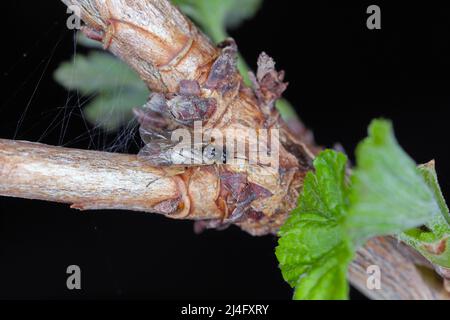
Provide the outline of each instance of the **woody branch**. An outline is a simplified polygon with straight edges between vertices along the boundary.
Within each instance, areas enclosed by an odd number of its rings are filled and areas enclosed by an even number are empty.
[[[0,139],[0,195],[7,196],[67,203],[80,210],[97,209],[114,209],[135,210],[145,212],[156,212],[164,210],[164,203],[169,204],[171,199],[177,199],[180,195],[179,182],[162,169],[153,167],[139,160],[135,156],[55,147],[36,143],[6,140]],[[417,266],[427,262],[412,251],[392,238],[378,238],[371,241],[357,253],[357,257],[350,267],[350,278],[352,283],[369,297],[377,299],[449,299],[437,278],[430,274],[425,279]],[[382,290],[369,290],[366,286],[366,268],[371,265],[378,265],[383,271]]]
[[[152,167],[133,156],[52,147],[24,142],[0,140],[0,195],[71,203],[77,209],[125,209],[168,214],[177,206],[176,217],[183,218],[190,212],[189,205],[197,199],[186,196],[187,188],[181,176],[171,170]],[[62,0],[67,5],[78,5],[81,9],[81,16],[91,32],[98,34],[103,40],[104,47],[132,66],[154,92],[176,92],[181,80],[196,80],[201,84],[205,83],[210,69],[220,52],[194,25],[166,0]],[[350,278],[352,283],[370,297],[389,299],[431,299],[446,298],[441,289],[430,285],[416,266],[420,258],[411,258],[411,254],[389,238],[372,239],[358,254],[350,269]],[[378,264],[387,280],[381,290],[367,290],[365,268],[371,264]],[[212,207],[213,199],[203,199],[196,202],[196,213],[189,218],[214,218],[217,213]],[[205,180],[198,182],[198,189],[217,183],[213,174],[205,172]],[[243,116],[244,121],[256,121],[252,113]],[[241,100],[247,97],[238,97],[237,107],[246,106]]]

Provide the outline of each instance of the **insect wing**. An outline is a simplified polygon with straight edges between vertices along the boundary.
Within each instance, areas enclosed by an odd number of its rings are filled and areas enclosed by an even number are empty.
[[[153,140],[146,144],[141,150],[138,155],[139,158],[155,166],[181,166],[204,165],[202,150],[203,145],[195,146],[181,142],[175,142],[162,138]]]

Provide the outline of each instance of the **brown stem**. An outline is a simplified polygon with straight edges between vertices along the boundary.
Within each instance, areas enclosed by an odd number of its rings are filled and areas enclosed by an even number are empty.
[[[36,143],[6,140],[0,139],[0,195],[5,196],[52,201],[72,204],[73,208],[82,210],[95,209],[119,209],[166,214],[173,200],[178,199],[185,193],[186,187],[183,182],[175,172],[149,166],[132,155],[128,155],[54,147]],[[442,287],[441,283],[431,271],[426,261],[412,250],[390,237],[371,239],[365,247],[359,250],[355,259],[351,265],[349,274],[351,283],[367,296],[376,299],[449,299],[449,296]],[[366,269],[372,265],[380,266],[382,290],[369,290],[366,285],[367,277]],[[202,209],[193,219],[207,219],[213,217],[208,209],[208,199],[203,196]],[[186,218],[182,214],[172,218]]]
[[[152,167],[132,156],[89,151],[74,150],[31,143],[0,140],[0,195],[71,203],[75,209],[123,209],[162,213],[176,218],[211,219],[223,218],[223,212],[217,209],[216,197],[206,195],[214,195],[220,181],[213,167],[194,168],[180,172],[175,169],[164,169]],[[82,18],[90,28],[102,35],[104,46],[134,68],[153,91],[173,93],[177,91],[180,81],[188,79],[204,84],[211,69],[212,64],[220,53],[183,15],[166,0],[62,0],[68,5],[79,5],[82,9]],[[442,286],[434,286],[417,265],[418,261],[422,261],[390,238],[378,238],[370,241],[358,254],[349,271],[351,282],[369,297],[377,299],[441,299],[448,298],[442,291]],[[274,196],[263,207],[270,207],[269,220],[260,222],[258,226],[240,225],[248,231],[253,230],[255,235],[273,231],[282,222],[289,209],[294,203],[302,177],[307,167],[290,160],[289,164],[294,170],[288,184],[273,185]],[[238,97],[227,105],[230,115],[249,125],[259,126],[264,116],[257,108],[248,91],[242,90]],[[367,267],[374,264],[380,266],[382,281],[382,290],[370,290],[366,288]],[[306,159],[310,153],[305,149],[292,147],[291,137],[286,135],[281,137],[287,149],[299,159],[299,155]],[[274,212],[284,213],[276,222],[270,215]],[[255,173],[254,180],[264,186],[267,181],[258,181],[259,175]],[[268,224],[273,223],[267,230],[257,228]],[[211,92],[210,96],[221,98],[217,93]],[[285,159],[290,157],[286,150]]]
[[[61,0],[67,5],[75,5],[81,8],[81,16],[84,22],[91,28],[102,34],[104,48],[109,50],[132,67],[154,92],[175,92],[181,80],[189,79],[203,82],[211,65],[219,53],[218,49],[175,7],[168,0],[112,0]]]
[[[100,30],[105,33],[104,45],[134,68],[153,90],[160,91],[176,92],[180,81],[186,79],[196,80],[200,83],[204,83],[212,63],[219,53],[204,36],[193,27],[192,23],[166,0],[136,0],[132,1],[118,0],[113,1],[97,0],[62,0],[67,4],[79,4],[83,9],[82,18],[92,28]],[[433,299],[445,297],[421,281],[422,276],[416,266],[417,259],[411,261],[411,254],[405,254],[409,250],[399,250],[400,246],[389,238],[372,239],[366,247],[360,250],[350,269],[350,276],[352,283],[371,298]],[[376,263],[384,274],[384,289],[373,291],[368,290],[365,284],[367,278],[366,267]],[[246,104],[239,104],[235,111],[236,115],[246,109]],[[247,112],[254,116],[254,112]]]
[[[434,272],[433,268],[427,260],[411,248],[392,237],[378,237],[368,241],[365,246],[358,251],[356,257],[350,266],[349,271],[349,278],[352,285],[367,296],[373,299],[388,300],[450,300],[450,293],[446,291],[442,284],[442,279]],[[381,284],[381,289],[370,289],[366,284],[369,276],[367,272],[368,267],[375,265],[379,267]]]
[[[179,198],[182,194],[182,181],[162,169],[151,167],[140,161],[135,156],[101,152],[79,150],[48,146],[36,143],[5,140],[0,139],[0,195],[57,202],[70,203],[72,207],[80,210],[95,209],[122,209],[149,212],[161,212],[165,202]]]

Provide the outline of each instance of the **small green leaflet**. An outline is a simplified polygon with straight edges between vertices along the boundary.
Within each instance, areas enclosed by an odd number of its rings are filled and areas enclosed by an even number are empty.
[[[133,121],[134,117],[132,112],[133,108],[142,106],[147,99],[149,94],[147,90],[143,90],[141,91],[130,88],[116,91],[117,92],[104,92],[100,94],[90,102],[84,111],[87,120],[102,128],[108,132],[113,132],[122,126]]]
[[[83,108],[88,121],[108,131],[114,131],[131,120],[133,116],[132,112],[133,108],[142,106],[146,101],[149,95],[149,91],[144,83],[131,68],[110,54],[105,52],[94,51],[86,56],[79,54],[70,61],[63,63],[56,71],[54,75],[56,81],[69,90],[77,90],[85,96],[93,95],[95,97]]]
[[[130,68],[123,63],[118,63],[118,60],[110,54],[94,51],[87,56],[81,55],[77,55],[69,62],[64,62],[54,74],[55,79],[65,87],[71,90],[78,90],[83,94],[87,95],[101,91],[114,91],[121,88],[126,89],[130,88],[138,90],[145,90],[146,86]]]
[[[295,288],[294,299],[344,299],[348,297],[347,269],[357,247],[370,237],[378,235],[395,234],[434,220],[439,213],[439,204],[416,165],[396,142],[390,121],[374,120],[369,128],[369,136],[358,146],[356,154],[357,165],[348,184],[346,177],[346,169],[347,159],[343,154],[329,150],[322,152],[314,161],[315,172],[307,174],[298,206],[292,213],[280,232],[279,244],[276,253],[284,279]]]
[[[379,235],[396,234],[413,227],[421,225],[440,211],[431,191],[425,182],[415,163],[399,146],[394,136],[391,123],[384,121],[374,121],[369,129],[369,137],[359,144],[356,151],[357,165],[352,175],[352,187],[350,195],[351,204],[346,223],[351,236],[360,244],[369,238]]]
[[[227,28],[234,28],[240,25],[245,20],[253,16],[258,10],[262,3],[262,0],[171,0],[174,4],[179,6],[182,11],[196,21],[209,36],[216,42],[223,41],[227,36]]]
[[[328,150],[322,153],[314,161],[316,173],[308,172],[304,184],[304,190],[299,202],[298,208],[291,213],[290,217],[279,232],[280,238],[276,253],[285,280],[295,287],[294,299],[345,299],[348,294],[348,285],[346,279],[346,268],[353,255],[350,242],[346,236],[342,221],[346,206],[346,195],[348,191],[345,181],[345,169],[347,158],[343,154]]]

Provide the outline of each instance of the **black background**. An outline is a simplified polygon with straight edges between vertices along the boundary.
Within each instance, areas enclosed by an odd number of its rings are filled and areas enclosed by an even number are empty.
[[[372,118],[382,116],[393,120],[398,139],[407,152],[419,163],[435,158],[445,197],[450,198],[450,153],[448,140],[450,91],[450,8],[427,1],[420,4],[376,1],[371,3],[332,1],[282,1],[266,0],[257,17],[232,32],[245,58],[254,66],[258,53],[264,50],[276,59],[279,67],[286,70],[290,86],[285,96],[296,105],[301,118],[314,131],[318,143],[328,146],[340,141],[351,155],[355,146],[365,135],[367,126]],[[222,232],[210,231],[198,236],[192,233],[192,222],[172,221],[156,215],[122,212],[76,212],[64,205],[0,197],[0,298],[218,298],[289,299],[292,291],[281,277],[274,254],[275,237],[253,238],[234,227]],[[15,0],[3,3],[1,24],[2,36],[0,78],[2,82],[0,101],[0,138],[15,138],[80,148],[105,149],[114,138],[95,131],[97,141],[91,142],[78,105],[68,93],[54,82],[52,73],[61,62],[70,58],[75,51],[74,34],[65,27],[65,7],[58,1]],[[75,292],[66,290],[66,268],[73,263],[82,268],[82,290]],[[367,30],[366,25],[368,4],[379,4],[382,11],[382,30]],[[64,121],[64,110],[73,112],[70,121]],[[135,151],[134,143],[130,143],[130,151]]]

